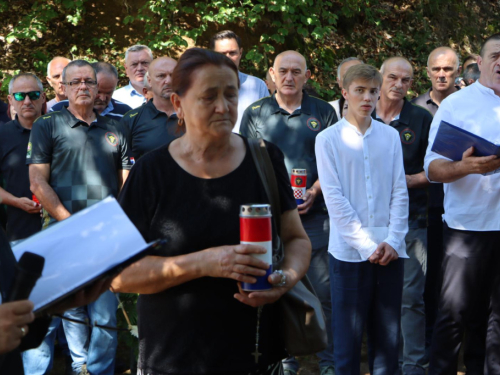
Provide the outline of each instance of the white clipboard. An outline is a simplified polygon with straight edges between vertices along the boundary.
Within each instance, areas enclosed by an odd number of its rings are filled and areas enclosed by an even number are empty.
[[[120,270],[144,256],[151,250],[164,245],[165,241],[157,241],[147,244],[139,232],[112,196],[107,198],[34,235],[14,246],[13,251],[17,261],[26,250],[45,257],[45,265],[41,277],[37,282],[29,298],[35,305],[34,311],[39,312],[51,306],[95,281],[110,274],[117,274]]]

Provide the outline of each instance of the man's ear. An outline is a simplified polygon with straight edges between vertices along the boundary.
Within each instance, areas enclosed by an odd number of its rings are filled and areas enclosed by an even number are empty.
[[[344,97],[345,100],[347,100],[347,89],[346,91],[343,87],[341,91],[343,97]]]
[[[311,71],[309,69],[307,70],[306,71],[305,76],[307,80],[310,79],[311,75]]]
[[[270,67],[269,70],[270,75],[273,82],[275,83],[276,81],[274,69],[273,67]]]

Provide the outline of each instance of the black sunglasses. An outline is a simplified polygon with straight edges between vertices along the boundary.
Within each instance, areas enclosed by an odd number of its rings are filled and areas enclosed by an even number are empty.
[[[31,100],[36,100],[40,98],[41,94],[41,92],[39,91],[31,91],[29,92],[21,92],[13,93],[13,96],[16,101],[24,101],[27,95],[30,99]]]

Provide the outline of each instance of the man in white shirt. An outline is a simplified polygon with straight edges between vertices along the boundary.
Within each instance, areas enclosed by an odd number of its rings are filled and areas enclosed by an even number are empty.
[[[363,328],[367,325],[371,370],[372,375],[399,375],[398,359],[403,279],[403,259],[407,258],[405,247],[405,236],[408,230],[408,193],[406,185],[401,142],[397,130],[370,118],[378,99],[383,76],[370,65],[361,64],[350,68],[344,77],[342,95],[350,102],[347,116],[317,136],[315,147],[320,181],[330,218],[330,239],[329,244],[332,299],[335,370],[336,375],[351,375],[354,369],[359,369]]]
[[[443,262],[443,281],[441,289],[439,309],[432,342],[429,375],[456,373],[458,356],[464,328],[481,321],[487,327],[485,373],[500,375],[500,252],[498,248],[500,241],[500,174],[493,172],[500,168],[500,159],[496,155],[480,157],[474,156],[474,147],[465,150],[460,161],[453,161],[431,151],[441,120],[447,122],[496,144],[500,144],[500,34],[495,34],[487,39],[482,48],[478,62],[481,75],[478,81],[443,100],[432,122],[424,167],[430,182],[444,182],[444,236],[445,252]]]
[[[262,98],[269,96],[269,91],[264,81],[256,77],[243,73],[239,71],[238,74],[240,83],[238,103],[238,116],[237,121],[233,129],[233,132],[239,133],[240,125],[245,109],[253,103]],[[216,52],[222,53],[232,60],[238,69],[243,54],[243,50],[240,37],[230,30],[224,30],[214,35],[210,42],[210,48]]]
[[[356,65],[363,64],[363,61],[362,61],[356,57],[348,57],[340,62],[337,69],[337,83],[341,91],[343,87],[342,84],[343,78],[349,68]],[[343,113],[345,108],[347,107],[347,103],[341,95],[340,99],[329,102],[334,108],[338,118],[341,119],[345,114]]]
[[[144,77],[153,59],[153,55],[151,49],[144,45],[135,45],[127,49],[125,56],[124,65],[127,76],[130,80],[129,84],[115,91],[112,98],[128,105],[133,109],[137,108],[146,102],[146,98],[143,95]]]

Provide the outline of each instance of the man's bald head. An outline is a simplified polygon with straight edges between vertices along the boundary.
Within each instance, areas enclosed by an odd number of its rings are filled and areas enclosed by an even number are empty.
[[[69,59],[61,56],[57,56],[52,59],[49,63],[47,67],[47,75],[46,79],[49,84],[54,90],[58,101],[62,100],[66,98],[62,84],[62,75],[63,69],[72,61]]]
[[[280,62],[283,58],[288,59],[290,58],[300,60],[303,64],[304,71],[308,70],[307,69],[307,64],[305,59],[303,55],[296,51],[290,50],[281,53],[276,56],[273,67],[276,68],[276,64]]]
[[[432,84],[432,89],[436,92],[440,92],[444,98],[456,90],[454,86],[455,84],[455,80],[459,73],[459,66],[460,62],[458,54],[454,50],[449,47],[438,47],[431,52],[428,58],[427,67],[427,72]]]
[[[454,60],[457,72],[460,64],[460,60],[459,56],[457,52],[451,48],[446,46],[442,46],[435,49],[429,54],[427,62],[427,67],[430,68],[430,64],[436,59],[441,56],[445,55],[450,57],[454,59],[453,62]]]
[[[277,55],[272,68],[269,69],[273,80],[276,86],[277,93],[281,96],[300,98],[302,94],[302,90],[307,81],[311,77],[311,72],[307,68],[306,60],[303,55],[295,51],[286,51]]]
[[[170,101],[170,96],[172,92],[172,74],[174,69],[177,64],[176,60],[166,56],[163,56],[153,60],[149,66],[148,71],[148,81],[151,87],[153,94],[153,99],[157,101],[164,99]]]
[[[394,57],[392,57],[385,60],[382,64],[380,69],[380,73],[384,76],[385,71],[391,67],[395,65],[406,66],[408,67],[410,72],[411,72],[411,76],[413,79],[413,68],[411,64],[406,58],[398,56]]]

